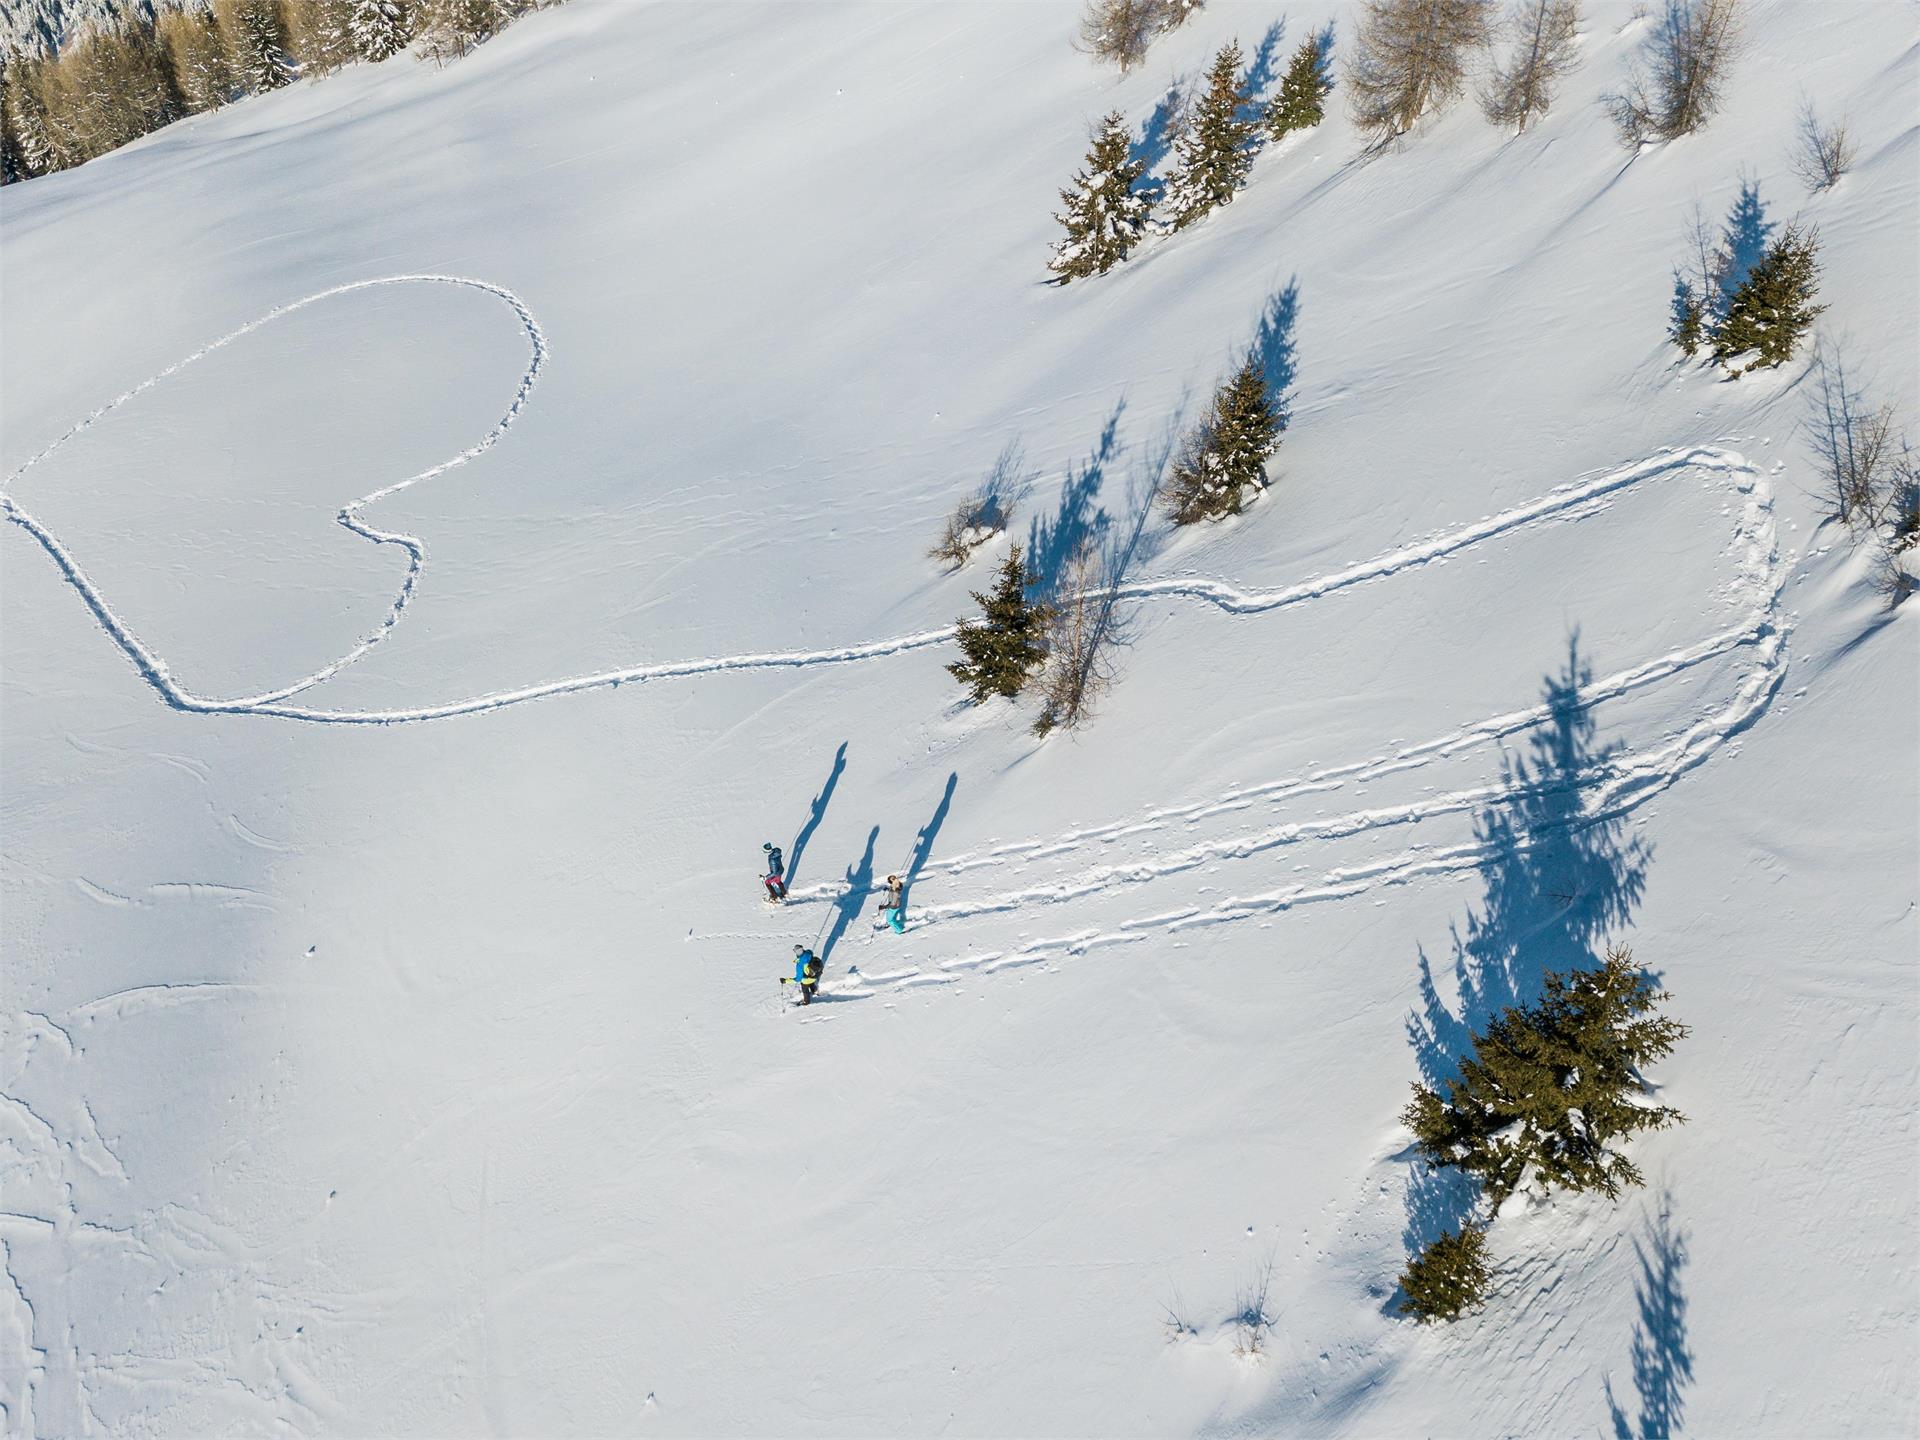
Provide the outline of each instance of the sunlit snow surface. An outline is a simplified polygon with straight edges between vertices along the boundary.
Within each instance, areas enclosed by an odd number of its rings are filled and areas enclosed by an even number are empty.
[[[1702,135],[1629,157],[1599,109],[1645,32],[1628,5],[1589,5],[1580,67],[1537,130],[1509,139],[1464,104],[1370,164],[1340,115],[1263,155],[1234,205],[1094,282],[1042,286],[1055,205],[1095,115],[1120,107],[1140,133],[1166,89],[1236,34],[1266,85],[1303,37],[1346,9],[1218,1],[1120,81],[1071,50],[1075,5],[649,5],[572,0],[440,72],[403,58],[190,120],[80,170],[0,192],[0,401],[5,986],[0,997],[0,1397],[11,1433],[1894,1434],[1916,1429],[1917,669],[1912,613],[1888,615],[1817,490],[1801,365],[1725,384],[1662,344],[1666,300],[1696,200],[1716,227],[1750,183],[1767,223],[1821,227],[1828,344],[1917,424],[1915,15],[1901,4],[1755,4],[1726,109]],[[1501,1279],[1481,1316],[1427,1332],[1394,1317],[1394,1275],[1468,1197],[1413,1165],[1397,1110],[1490,1013],[1612,941],[1630,942],[1694,1033],[1651,1077],[1690,1123],[1635,1144],[1644,1191],[1509,1209],[1491,1230]],[[1012,531],[1050,577],[1079,536],[1119,537],[1174,435],[1249,343],[1293,392],[1273,489],[1233,523],[1149,538],[1126,584],[1121,677],[1084,733],[1034,741],[1030,707],[963,709],[942,664],[997,548],[956,577],[924,558],[942,514],[1012,446],[1027,488]],[[1800,92],[1852,123],[1861,159],[1836,190],[1810,198],[1789,167]],[[799,942],[826,952],[825,1006],[791,1011],[775,982]],[[757,898],[762,841],[788,849],[790,904]],[[910,881],[904,936],[874,915],[888,873]],[[1232,1321],[1270,1269],[1259,1356]]]

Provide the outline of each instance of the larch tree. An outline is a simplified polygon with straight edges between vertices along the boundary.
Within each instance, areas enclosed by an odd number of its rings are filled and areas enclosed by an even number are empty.
[[[163,9],[157,16],[158,33],[186,107],[196,113],[219,108],[231,99],[236,84],[213,12],[201,6]]]
[[[1504,62],[1497,62],[1481,99],[1484,113],[1492,123],[1520,131],[1548,112],[1559,81],[1574,69],[1578,60],[1578,35],[1581,19],[1578,0],[1521,0],[1506,25],[1514,49]]]
[[[1667,142],[1700,129],[1722,104],[1727,72],[1742,43],[1740,0],[1666,0],[1622,92],[1605,97],[1622,143],[1631,148],[1647,142]]]
[[[1237,43],[1230,43],[1218,52],[1209,71],[1207,88],[1193,106],[1180,140],[1176,170],[1168,184],[1165,206],[1172,229],[1182,229],[1229,202],[1244,185],[1253,161],[1256,130],[1244,113],[1248,100],[1240,73],[1241,53]]]
[[[1064,209],[1055,217],[1067,233],[1057,245],[1047,267],[1064,283],[1076,278],[1105,274],[1125,258],[1143,237],[1152,206],[1151,198],[1135,188],[1146,166],[1130,158],[1131,139],[1123,114],[1116,110],[1104,117],[1082,170],[1075,175],[1071,188],[1060,191]]]
[[[1324,118],[1324,102],[1333,85],[1325,70],[1325,53],[1321,36],[1309,36],[1294,53],[1276,94],[1266,107],[1262,116],[1268,139],[1277,142],[1290,133],[1319,125]]]
[[[1349,111],[1356,125],[1370,137],[1370,148],[1380,149],[1410,129],[1425,113],[1441,110],[1463,91],[1473,56],[1488,44],[1491,34],[1490,0],[1367,0],[1358,40],[1347,68]]]

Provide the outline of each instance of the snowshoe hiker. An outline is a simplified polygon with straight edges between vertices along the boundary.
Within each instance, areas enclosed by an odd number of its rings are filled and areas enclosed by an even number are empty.
[[[885,899],[880,911],[890,928],[896,933],[904,933],[904,914],[903,883],[897,875],[889,875],[886,880]]]
[[[780,984],[793,983],[799,987],[802,1005],[810,1004],[816,992],[823,969],[822,963],[808,947],[797,944],[793,947],[795,960],[793,977],[780,976]]]
[[[766,855],[767,873],[763,879],[769,901],[778,903],[787,897],[787,887],[784,877],[784,861],[781,848],[770,842],[765,842],[762,847]]]

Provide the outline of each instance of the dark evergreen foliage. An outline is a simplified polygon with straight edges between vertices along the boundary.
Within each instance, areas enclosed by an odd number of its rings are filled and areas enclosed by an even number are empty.
[[[1704,303],[1689,279],[1683,276],[1676,276],[1671,305],[1669,337],[1689,359],[1696,355],[1707,336],[1707,317]]]
[[[1325,72],[1322,37],[1310,36],[1294,53],[1277,92],[1265,109],[1263,119],[1269,139],[1277,142],[1290,132],[1316,127],[1324,119],[1324,100],[1332,88],[1332,82]]]
[[[1430,1164],[1457,1167],[1479,1178],[1495,1208],[1531,1174],[1547,1185],[1575,1191],[1598,1190],[1614,1198],[1622,1187],[1641,1184],[1639,1169],[1609,1146],[1644,1130],[1667,1128],[1685,1119],[1676,1109],[1642,1103],[1639,1068],[1668,1054],[1688,1028],[1654,1012],[1655,1005],[1669,997],[1632,963],[1630,950],[1617,946],[1598,969],[1546,974],[1544,998],[1531,1007],[1507,1007],[1474,1040],[1474,1055],[1459,1061],[1459,1079],[1447,1083],[1445,1097],[1426,1084],[1414,1084],[1414,1098],[1402,1115]]]
[[[1151,199],[1134,188],[1147,167],[1130,158],[1131,141],[1124,115],[1117,110],[1104,117],[1082,171],[1075,175],[1072,188],[1060,192],[1065,209],[1055,217],[1067,232],[1048,263],[1063,284],[1072,279],[1108,273],[1141,241],[1151,209]]]
[[[1216,393],[1208,419],[1189,437],[1166,482],[1163,502],[1176,525],[1240,513],[1248,487],[1265,487],[1264,466],[1277,447],[1286,421],[1270,393],[1258,357],[1250,355],[1233,377]]]
[[[1485,1227],[1467,1222],[1457,1231],[1444,1233],[1410,1261],[1398,1281],[1404,1293],[1400,1313],[1413,1315],[1422,1324],[1454,1320],[1482,1304],[1492,1276],[1485,1252]]]
[[[1737,376],[1753,369],[1775,367],[1790,358],[1797,344],[1826,306],[1813,304],[1819,277],[1817,230],[1789,224],[1733,293],[1724,318],[1713,335],[1712,358]],[[1743,366],[1735,363],[1749,353],[1754,357]]]
[[[970,692],[972,703],[981,703],[994,695],[1013,699],[1048,657],[1046,634],[1050,613],[1048,606],[1027,600],[1027,591],[1035,581],[1022,562],[1020,546],[1012,546],[991,594],[972,594],[984,613],[978,621],[960,620],[955,638],[965,658],[946,667]]]
[[[1172,228],[1179,230],[1210,213],[1214,208],[1229,203],[1245,183],[1254,157],[1255,127],[1243,114],[1248,98],[1241,87],[1241,52],[1236,42],[1220,49],[1209,71],[1207,91],[1196,101],[1179,144],[1178,167],[1169,183],[1166,203]]]

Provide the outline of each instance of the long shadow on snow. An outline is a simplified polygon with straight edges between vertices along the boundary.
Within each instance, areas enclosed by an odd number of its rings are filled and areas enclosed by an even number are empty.
[[[811,802],[807,820],[790,847],[787,871],[788,885],[795,883],[804,851],[823,819],[839,779],[845,768],[848,742],[842,741],[838,748],[829,774],[820,791]]]
[[[1441,1091],[1458,1076],[1457,1060],[1472,1048],[1472,1035],[1507,1007],[1529,1004],[1540,995],[1544,973],[1594,967],[1604,934],[1627,923],[1643,897],[1651,850],[1619,814],[1589,816],[1581,793],[1603,778],[1623,746],[1598,741],[1596,721],[1583,693],[1593,677],[1571,635],[1565,668],[1544,682],[1547,717],[1533,730],[1524,756],[1507,756],[1502,763],[1503,798],[1488,805],[1475,820],[1475,837],[1488,851],[1480,866],[1485,892],[1483,905],[1452,938],[1456,1008],[1442,1000],[1425,950],[1419,956],[1420,1011],[1407,1017],[1406,1030],[1423,1080]],[[1415,1251],[1468,1217],[1478,1191],[1449,1172],[1433,1173],[1409,1151],[1406,1244]]]
[[[1106,421],[1090,456],[1076,469],[1070,466],[1053,516],[1036,518],[1029,525],[1026,561],[1034,577],[1033,594],[1039,599],[1052,599],[1068,563],[1083,544],[1098,543],[1109,525],[1109,516],[1096,502],[1108,469],[1123,448],[1117,430],[1127,402],[1119,400]]]
[[[1259,364],[1271,402],[1284,430],[1290,419],[1291,392],[1297,377],[1297,344],[1295,339],[1300,303],[1298,278],[1294,276],[1283,289],[1270,296],[1263,307],[1248,356]]]
[[[1277,19],[1270,24],[1255,49],[1242,83],[1241,92],[1246,98],[1247,108],[1254,113],[1248,118],[1258,118],[1258,112],[1279,75],[1278,58],[1286,27],[1284,19]]]
[[[950,772],[941,800],[929,821],[918,833],[902,884],[902,904],[904,908],[913,886],[930,857],[934,842],[947,817],[957,787],[958,779],[957,772]]]
[[[1770,237],[1776,226],[1767,220],[1765,206],[1760,196],[1757,179],[1744,176],[1724,229],[1722,243],[1722,268],[1720,278],[1719,313],[1724,315],[1733,295],[1765,254]]]
[[[870,830],[862,857],[856,866],[849,867],[844,876],[844,888],[835,903],[835,912],[830,930],[819,954],[823,969],[830,959],[834,948],[861,910],[874,882],[874,853],[880,828],[876,825]]]
[[[1688,1260],[1685,1230],[1673,1227],[1671,1216],[1672,1195],[1664,1192],[1644,1242],[1637,1238],[1634,1243],[1641,1270],[1634,1286],[1639,1309],[1632,1342],[1632,1364],[1640,1411],[1637,1430],[1614,1398],[1610,1378],[1605,1382],[1606,1396],[1615,1440],[1664,1440],[1682,1431],[1685,1393],[1693,1380],[1693,1352],[1688,1342],[1686,1319],[1687,1299],[1680,1280]]]

